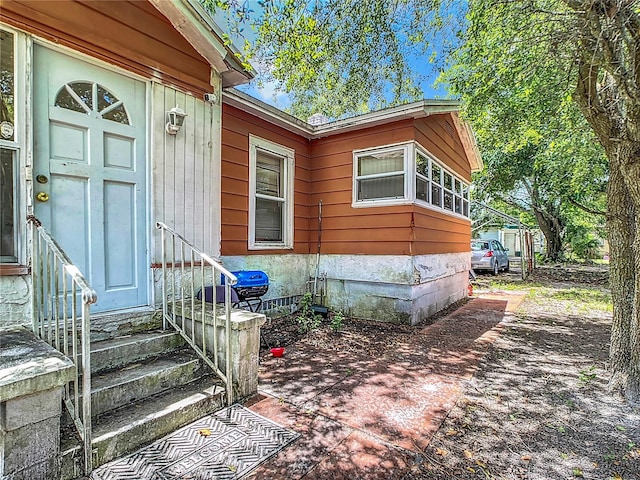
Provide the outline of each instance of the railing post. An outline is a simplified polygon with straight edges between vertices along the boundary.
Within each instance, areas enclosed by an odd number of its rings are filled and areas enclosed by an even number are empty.
[[[229,282],[225,282],[225,353],[227,385],[227,402],[229,406],[233,404],[234,399],[233,388],[233,384],[231,360],[231,346],[230,342],[231,334],[231,287]]]
[[[232,404],[234,399],[231,346],[231,287],[237,280],[235,276],[206,254],[198,249],[164,223],[157,222],[155,227],[161,231],[162,253],[162,263],[163,327],[169,324],[179,332],[187,342],[225,383],[227,392],[227,404]],[[195,328],[196,315],[194,315],[196,305],[195,298],[195,268],[196,256],[200,259],[200,287],[205,288],[205,263],[213,268],[213,305],[210,311],[205,312],[206,303],[204,291],[199,305],[202,309],[200,320],[202,324],[202,339],[198,340]],[[225,372],[219,368],[223,358],[219,358],[218,323],[215,298],[217,294],[216,287],[216,279],[219,274],[228,278],[224,288],[225,295],[224,350]],[[171,272],[171,301],[169,305],[167,283],[169,266],[166,260],[166,234],[171,238],[170,254],[172,259]],[[207,328],[206,319],[210,313],[214,318],[211,326],[212,338],[207,338]],[[185,319],[186,310],[190,305],[192,323],[189,334]],[[185,248],[189,251],[189,271],[186,271],[185,256]],[[190,279],[191,284],[190,289],[185,287],[185,279]],[[192,297],[189,303],[185,297],[189,292]],[[179,286],[176,278],[176,271],[180,273]],[[183,321],[177,322],[179,313]],[[178,269],[176,265],[177,260],[181,263]],[[175,257],[179,252],[179,259]],[[207,346],[209,340],[211,345]]]
[[[91,383],[90,338],[90,304],[85,302],[83,297],[82,320],[82,327],[81,331],[82,339],[82,403],[83,427],[84,455],[85,474],[88,475],[92,470],[92,430],[91,407]]]
[[[31,226],[32,238],[32,322],[34,333],[70,358],[76,367],[76,373],[73,381],[73,393],[67,383],[64,390],[64,402],[84,443],[84,459],[85,473],[89,474],[92,469],[92,447],[90,343],[90,305],[96,302],[97,296],[81,273],[58,244],[35,217],[29,215],[28,220]],[[82,308],[80,330],[78,338],[78,290],[80,290]],[[71,321],[71,346],[69,346],[67,330]],[[67,280],[70,284],[70,296],[68,300]],[[66,307],[69,299],[71,308]],[[82,385],[80,390],[79,385],[81,380]],[[82,405],[79,404],[82,395]]]

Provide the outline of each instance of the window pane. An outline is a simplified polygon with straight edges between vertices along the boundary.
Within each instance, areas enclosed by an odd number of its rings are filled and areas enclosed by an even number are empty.
[[[455,199],[455,212],[459,214],[462,214],[462,198],[458,196],[456,196]]]
[[[431,203],[434,205],[438,206],[442,206],[441,195],[441,191],[442,191],[441,187],[434,183],[432,183],[431,188]]]
[[[129,124],[128,116],[125,109],[123,105],[120,105],[102,115],[102,118],[113,121],[119,123],[125,124]]]
[[[465,200],[469,200],[469,188],[467,185],[463,185],[463,196]]]
[[[426,177],[428,177],[428,158],[423,155],[419,153],[417,153],[416,158],[416,172]]]
[[[16,241],[16,212],[14,200],[15,198],[15,176],[16,172],[14,156],[14,152],[7,149],[0,149],[0,261],[5,262],[17,262]]]
[[[462,191],[461,189],[462,185],[460,181],[457,179],[455,179],[455,191],[454,193],[458,195],[461,195]]]
[[[358,158],[358,176],[371,175],[393,172],[404,171],[404,149],[381,153],[376,153],[364,155]]]
[[[14,38],[12,33],[0,31],[0,123],[2,125],[0,138],[7,140],[14,140],[14,127],[15,123],[14,116]]]
[[[427,181],[417,177],[416,182],[416,199],[428,202],[428,183]]]
[[[66,88],[65,85],[60,91],[56,97],[55,106],[74,111],[82,113],[87,113],[86,109],[76,100]]]
[[[431,173],[431,177],[432,181],[437,183],[441,183],[441,174],[442,170],[437,164],[433,163],[432,162]]]
[[[260,194],[281,198],[284,196],[282,189],[284,181],[282,164],[284,159],[266,153],[261,151],[257,151],[256,174],[256,192]]]
[[[255,231],[255,241],[266,241],[283,242],[282,228],[283,202],[260,198],[256,198]]]
[[[453,210],[453,195],[451,192],[445,191],[444,194],[444,208],[449,210]]]
[[[387,198],[404,198],[404,175],[398,175],[386,177],[359,180],[358,185],[358,200],[380,199]]]
[[[444,174],[444,184],[443,184],[446,189],[452,189],[452,186],[453,178],[451,174],[445,171]]]
[[[469,205],[467,201],[463,201],[463,215],[467,217],[469,216]]]
[[[81,82],[75,82],[68,85],[80,98],[83,102],[89,109],[89,110],[93,110],[93,83]]]

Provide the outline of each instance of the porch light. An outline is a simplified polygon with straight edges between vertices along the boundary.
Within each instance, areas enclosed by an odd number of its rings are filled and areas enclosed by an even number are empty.
[[[168,120],[166,126],[166,132],[172,135],[176,135],[183,125],[187,113],[176,105],[176,106],[167,112]]]

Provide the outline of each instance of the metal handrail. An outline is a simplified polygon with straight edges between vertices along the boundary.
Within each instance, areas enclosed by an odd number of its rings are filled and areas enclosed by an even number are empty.
[[[64,402],[84,444],[84,467],[86,475],[92,471],[91,379],[90,358],[90,305],[97,302],[97,295],[80,271],[72,262],[60,246],[35,216],[31,215],[26,218],[32,229],[32,329],[36,335],[71,359],[76,367],[75,379],[70,381],[65,387],[63,396]],[[78,318],[78,306],[81,311]]]
[[[225,384],[228,405],[232,404],[234,399],[231,360],[230,334],[231,330],[231,287],[237,283],[237,277],[226,269],[211,257],[193,245],[187,240],[164,223],[158,221],[155,227],[161,231],[162,281],[162,296],[163,328],[170,324],[188,343],[192,348]],[[219,346],[217,330],[217,301],[207,302],[204,289],[207,284],[207,272],[205,266],[211,267],[212,296],[216,296],[216,278],[223,275],[226,279],[224,286],[224,354],[225,363],[224,372],[220,364]],[[208,340],[206,328],[206,317],[212,313],[213,323],[213,335]],[[190,308],[191,326],[186,323],[185,314]],[[196,332],[196,321],[198,316],[201,323],[201,331]],[[198,290],[202,292],[201,299],[196,299]],[[214,347],[209,350],[208,343]],[[170,262],[166,257],[170,253]]]

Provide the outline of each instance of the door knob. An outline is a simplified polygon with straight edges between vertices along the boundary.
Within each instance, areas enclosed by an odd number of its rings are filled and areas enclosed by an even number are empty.
[[[43,192],[39,192],[36,196],[37,200],[41,202],[46,202],[49,200],[49,196],[47,193]]]

